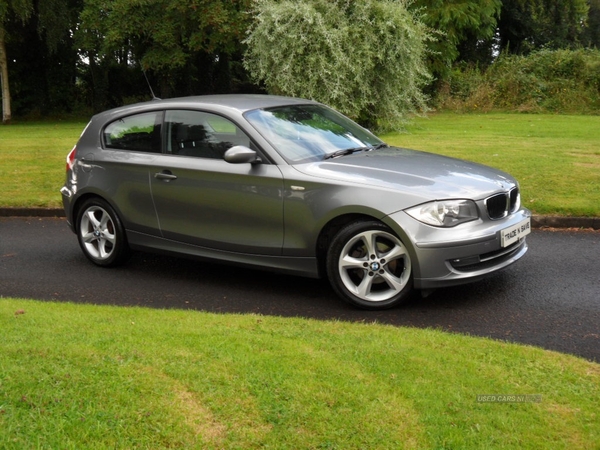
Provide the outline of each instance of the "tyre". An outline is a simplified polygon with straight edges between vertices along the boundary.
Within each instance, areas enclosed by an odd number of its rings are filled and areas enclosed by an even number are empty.
[[[79,211],[77,218],[77,233],[80,246],[87,258],[97,265],[107,267],[119,265],[128,259],[130,253],[124,229],[119,218],[111,206],[105,201],[99,198],[93,198],[85,201]]]
[[[342,299],[360,308],[373,310],[390,308],[399,304],[407,299],[412,289],[412,269],[410,256],[402,241],[383,223],[375,221],[355,222],[341,229],[331,242],[327,256],[327,274],[333,289]]]

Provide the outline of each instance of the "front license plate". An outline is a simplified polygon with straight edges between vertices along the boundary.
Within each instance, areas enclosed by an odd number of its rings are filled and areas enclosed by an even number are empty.
[[[531,233],[530,217],[517,224],[505,229],[501,231],[501,247],[507,247],[529,234]]]

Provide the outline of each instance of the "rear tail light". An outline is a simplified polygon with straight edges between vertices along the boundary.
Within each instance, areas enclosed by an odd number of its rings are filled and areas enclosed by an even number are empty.
[[[76,146],[74,146],[67,156],[66,161],[66,171],[72,170],[75,163],[76,153]]]

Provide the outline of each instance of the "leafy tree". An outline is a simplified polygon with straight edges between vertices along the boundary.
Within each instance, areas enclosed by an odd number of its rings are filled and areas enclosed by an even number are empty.
[[[583,32],[582,43],[585,47],[592,48],[596,48],[600,49],[600,0],[588,0],[588,4],[589,8],[587,24]]]
[[[491,41],[496,31],[496,27],[502,4],[502,0],[415,0],[410,7],[416,13],[422,15],[423,22],[431,28],[437,31],[437,39],[429,42],[430,55],[429,60],[430,69],[437,77],[444,78],[452,65],[461,55],[463,60],[489,60],[492,54]]]
[[[197,63],[201,55],[210,55],[213,63],[227,59],[229,55],[239,51],[239,44],[243,37],[247,22],[246,10],[251,0],[156,0],[151,2],[144,0],[85,0],[77,40],[89,63],[91,72],[97,72],[98,66],[107,67],[139,65],[145,70],[150,70],[159,76],[161,96],[168,96],[175,82],[182,78],[181,70]],[[200,72],[203,67],[196,67]]]
[[[556,49],[576,48],[580,44],[588,14],[589,7],[586,0],[502,0],[502,10],[498,27],[500,50],[516,54],[527,54],[534,50],[543,48]]]
[[[33,0],[33,11],[27,23],[13,23],[11,29],[12,40],[10,44],[12,89],[14,93],[14,110],[15,114],[63,112],[72,110],[76,101],[76,84],[78,55],[73,45],[72,30],[76,27],[78,12],[82,0]]]
[[[8,56],[6,48],[6,42],[10,37],[6,31],[6,26],[12,21],[19,20],[24,22],[30,17],[33,8],[31,0],[0,0],[0,78],[2,94],[2,119],[5,124],[10,122],[12,118],[11,107],[11,98],[9,85],[8,64]]]
[[[72,30],[76,25],[77,9],[82,0],[0,0],[0,5],[4,4],[4,11],[9,11],[2,23],[2,32],[6,38],[2,56],[11,55],[7,64],[5,79],[10,76],[10,92],[6,82],[3,86],[6,90],[2,100],[10,106],[3,108],[4,113],[36,111],[45,112],[52,110],[63,111],[70,108],[73,103],[77,54],[72,45]]]
[[[407,113],[426,110],[426,99],[420,88],[430,79],[424,61],[426,51],[425,44],[430,37],[425,26],[406,9],[406,2],[402,0],[366,0],[359,2],[347,0],[314,0],[299,2],[292,0],[258,0],[254,12],[255,20],[249,29],[244,64],[255,81],[264,83],[269,92],[313,99],[329,104],[365,125],[382,129],[392,128],[405,118]]]

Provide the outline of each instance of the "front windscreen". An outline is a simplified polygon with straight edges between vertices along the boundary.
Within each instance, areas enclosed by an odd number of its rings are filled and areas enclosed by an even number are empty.
[[[323,105],[298,105],[278,107],[250,111],[245,114],[246,119],[259,131],[288,162],[295,163],[321,160],[332,154],[341,150],[376,146],[382,143],[378,138],[346,117],[324,106]]]

